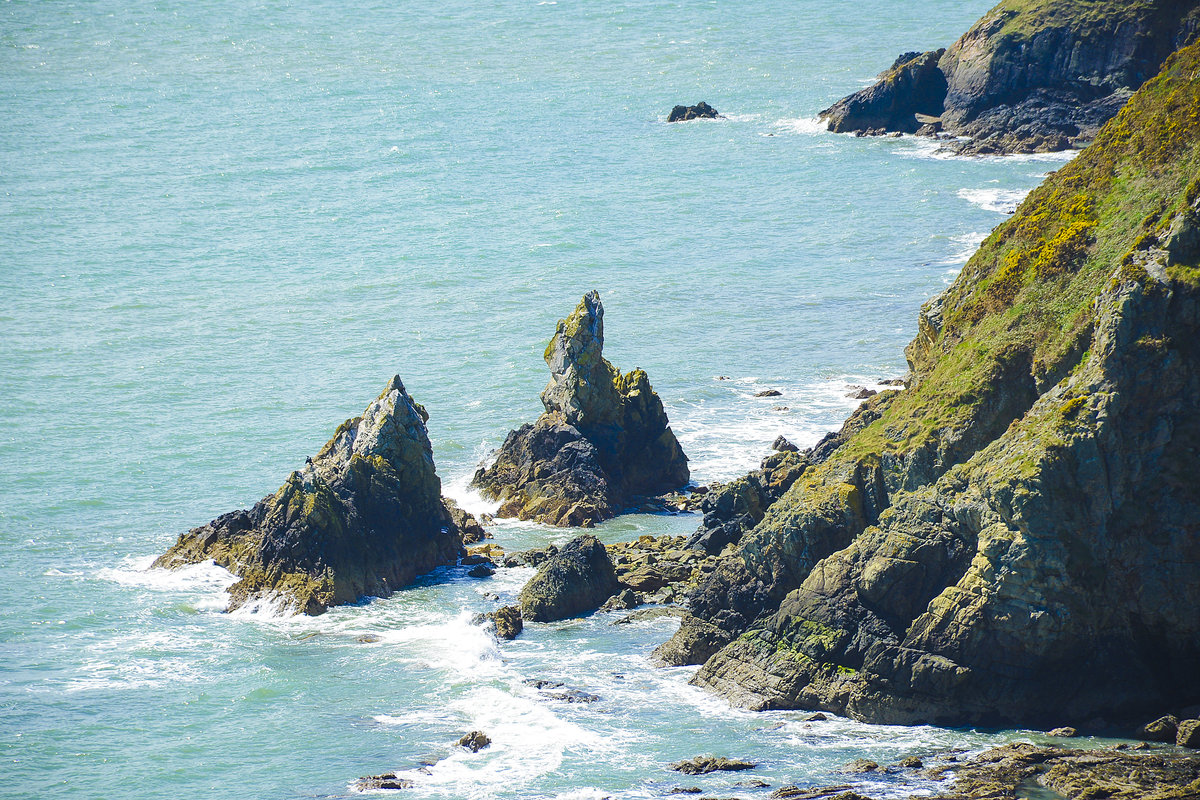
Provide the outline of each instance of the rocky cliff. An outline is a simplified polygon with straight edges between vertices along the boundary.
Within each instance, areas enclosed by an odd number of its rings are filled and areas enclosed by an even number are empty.
[[[1166,57],[1200,33],[1200,3],[1194,0],[1005,0],[990,11],[950,48],[922,54],[906,54],[873,85],[846,98],[821,113],[832,131],[878,133],[892,131],[972,138],[970,143],[949,142],[950,146],[968,153],[1028,152],[1062,150],[1093,139],[1101,125],[1113,117],[1136,88],[1156,73]]]
[[[754,708],[817,708],[880,722],[911,723],[1096,726],[1149,718],[1200,701],[1200,457],[1200,43],[1177,52],[1074,161],[1051,176],[987,239],[950,288],[921,311],[918,334],[908,348],[909,388],[871,398],[832,441],[805,455],[806,468],[692,596],[692,615],[665,649],[673,663],[704,663],[693,681]]]
[[[386,596],[439,565],[454,564],[462,548],[461,533],[441,497],[425,423],[428,417],[423,407],[413,401],[397,375],[360,416],[341,424],[330,441],[300,470],[292,473],[278,491],[260,500],[252,509],[231,512],[180,536],[178,542],[156,561],[154,566],[172,568],[211,559],[239,576],[231,590],[230,611],[256,599],[281,598],[288,609],[316,615],[333,605],[353,603],[365,596]]]
[[[509,433],[491,465],[477,470],[472,483],[485,495],[502,501],[498,516],[530,519],[558,526],[586,526],[614,516],[632,498],[659,494],[685,486],[689,479],[687,459],[668,423],[667,416],[644,371],[637,369],[623,375],[602,356],[604,310],[597,292],[587,292],[571,316],[560,321],[544,355],[552,376],[541,397],[546,412],[534,422]]]

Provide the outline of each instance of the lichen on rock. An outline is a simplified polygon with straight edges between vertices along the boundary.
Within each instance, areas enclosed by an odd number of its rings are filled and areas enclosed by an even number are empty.
[[[669,425],[663,406],[643,370],[637,369],[623,375],[603,357],[603,308],[598,293],[590,291],[570,316],[560,321],[544,355],[552,376],[541,396],[545,412],[535,421],[509,433],[491,465],[478,469],[471,483],[486,496],[501,501],[497,515],[535,521],[558,526],[589,526],[612,517],[635,498],[660,494],[684,486],[690,478],[686,457]]]
[[[230,589],[230,610],[258,600],[279,599],[286,609],[317,615],[334,605],[353,603],[366,596],[386,596],[437,566],[453,564],[462,549],[461,530],[442,499],[426,428],[427,412],[409,396],[397,375],[361,415],[343,423],[319,453],[290,475],[278,491],[246,510],[231,512],[186,533],[154,563],[156,567],[173,568],[210,559],[236,574],[239,579]],[[470,516],[456,509],[461,524]]]

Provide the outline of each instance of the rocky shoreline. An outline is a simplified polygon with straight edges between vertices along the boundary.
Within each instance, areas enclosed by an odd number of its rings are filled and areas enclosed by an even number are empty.
[[[1061,151],[1086,145],[1123,106],[1138,87],[1156,73],[1168,56],[1200,34],[1200,9],[1195,2],[1139,3],[1035,0],[1004,0],[947,49],[902,54],[874,85],[848,96],[819,113],[831,131],[875,135],[907,133],[933,137],[943,142],[943,149],[963,155],[981,155]]]

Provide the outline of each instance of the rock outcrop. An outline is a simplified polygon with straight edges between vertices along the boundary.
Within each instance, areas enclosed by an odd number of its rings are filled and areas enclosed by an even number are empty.
[[[718,119],[722,117],[715,109],[705,102],[701,102],[696,105],[690,106],[678,105],[674,106],[667,119],[668,123],[687,121],[695,119]]]
[[[1200,5],[1194,0],[1120,2],[1109,0],[1003,0],[948,49],[905,55],[873,85],[845,98],[821,113],[832,131],[877,134],[894,131],[946,136],[950,148],[973,154],[1052,151],[1066,149],[1091,140],[1103,124],[1113,117],[1141,84],[1156,73],[1166,58],[1200,32]],[[971,137],[969,142],[953,141],[954,137]]]
[[[240,578],[230,589],[230,611],[257,599],[280,598],[289,610],[318,615],[333,605],[354,603],[366,596],[386,596],[433,568],[454,563],[462,550],[461,532],[442,499],[426,428],[427,414],[408,394],[397,375],[359,417],[344,422],[325,446],[276,491],[247,510],[231,512],[180,536],[179,541],[154,563],[158,567],[172,568],[211,559]],[[470,517],[455,509],[463,523]]]
[[[603,307],[596,291],[587,293],[573,313],[560,323],[544,354],[552,376],[541,397],[546,412],[534,422],[509,433],[491,465],[477,470],[472,482],[485,496],[502,501],[497,516],[533,520],[557,526],[588,526],[612,517],[636,497],[656,495],[684,486],[690,478],[687,459],[668,423],[667,416],[644,371],[636,369],[622,376],[603,356]]]
[[[839,434],[812,450],[811,463],[701,584],[690,600],[693,620],[727,640],[692,679],[747,707],[821,709],[877,722],[1096,727],[1137,723],[1200,702],[1200,485],[1194,480],[1200,458],[1200,260],[1168,246],[1200,208],[1200,43],[1176,52],[1076,159],[1051,176],[987,239],[950,288],[922,312],[919,334],[909,347],[910,388],[869,398]],[[712,644],[685,620],[673,645]]]
[[[621,588],[618,582],[612,562],[604,546],[596,537],[585,534],[570,541],[542,564],[535,575],[520,592],[519,601],[521,615],[525,620],[543,622],[562,620],[592,613]]]

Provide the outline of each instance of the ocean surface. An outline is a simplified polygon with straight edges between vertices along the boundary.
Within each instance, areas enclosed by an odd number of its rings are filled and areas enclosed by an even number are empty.
[[[852,3],[505,0],[494,2],[9,2],[0,4],[0,741],[0,797],[325,799],[352,796],[355,778],[396,769],[415,783],[410,798],[652,798],[681,785],[752,799],[772,790],[732,787],[752,775],[773,785],[847,783],[837,767],[859,757],[885,764],[947,748],[979,748],[1026,734],[803,721],[805,713],[745,713],[686,683],[695,668],[658,669],[647,656],[678,624],[672,618],[615,626],[616,614],[528,627],[519,640],[498,644],[470,618],[513,598],[532,570],[504,569],[483,582],[445,568],[398,595],[310,618],[222,611],[229,574],[209,564],[171,573],[147,567],[182,531],[271,493],[397,373],[430,414],[429,431],[446,493],[481,509],[465,487],[474,468],[512,427],[536,417],[547,371],[540,355],[558,320],[594,287],[606,303],[606,356],[621,369],[646,368],[702,484],[755,468],[778,433],[809,446],[854,408],[849,387],[901,376],[919,305],[949,283],[978,243],[1062,157],[944,158],[926,140],[852,138],[823,132],[815,113],[868,82],[901,51],[946,46],[992,4],[992,0]],[[697,515],[626,515],[597,529],[604,541],[695,530]],[[754,773],[682,777],[668,763],[706,753],[759,761]],[[512,550],[569,538],[568,531],[501,522],[495,541]],[[666,125],[672,105],[709,101],[726,119]],[[544,678],[600,696],[595,704],[566,704],[527,683]],[[885,774],[870,789],[888,798],[928,792],[931,786]],[[468,730],[486,731],[494,744],[476,755],[452,746]]]

